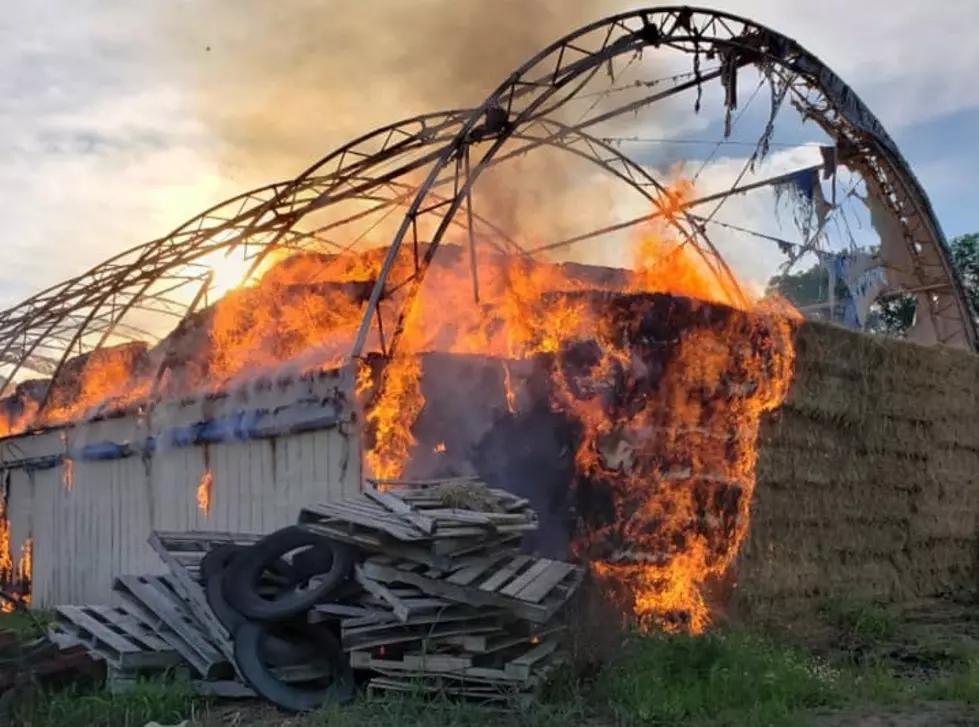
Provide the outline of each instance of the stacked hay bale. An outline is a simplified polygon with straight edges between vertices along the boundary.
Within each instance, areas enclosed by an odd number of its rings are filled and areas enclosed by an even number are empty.
[[[844,596],[898,600],[975,588],[979,510],[979,358],[970,353],[865,336],[829,326],[807,323],[798,329],[793,387],[783,407],[763,422],[750,538],[742,552],[739,574],[741,599],[755,606],[769,605],[782,611],[794,601],[801,605],[818,598]]]

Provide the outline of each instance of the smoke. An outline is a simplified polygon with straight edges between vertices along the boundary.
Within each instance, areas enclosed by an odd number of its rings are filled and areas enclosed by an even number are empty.
[[[191,108],[212,135],[223,169],[232,174],[253,177],[292,176],[335,146],[368,130],[415,114],[476,105],[527,59],[573,29],[621,9],[622,0],[368,0],[346,3],[298,0],[283,3],[264,0],[215,0],[208,3],[172,2],[160,4],[160,25],[166,62],[188,94]]]

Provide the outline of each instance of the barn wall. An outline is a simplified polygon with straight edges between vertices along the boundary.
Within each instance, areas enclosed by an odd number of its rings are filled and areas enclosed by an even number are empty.
[[[110,603],[113,578],[123,574],[160,572],[164,566],[146,542],[151,530],[201,530],[264,533],[294,522],[302,505],[354,494],[360,487],[360,453],[355,436],[356,415],[352,405],[352,377],[342,375],[267,387],[250,395],[169,403],[149,418],[130,416],[86,423],[58,431],[18,437],[0,443],[2,466],[10,475],[9,517],[14,551],[25,537],[33,537],[33,604],[43,607],[67,603]],[[213,477],[210,510],[199,509],[196,490],[207,468]]]

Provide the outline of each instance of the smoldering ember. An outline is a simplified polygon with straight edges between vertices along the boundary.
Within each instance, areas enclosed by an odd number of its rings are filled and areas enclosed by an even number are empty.
[[[0,488],[0,578],[5,608],[52,612],[45,642],[104,665],[109,690],[123,694],[144,678],[175,673],[201,695],[263,699],[288,710],[306,711],[380,692],[422,693],[511,707],[530,704],[555,674],[606,658],[589,638],[614,623],[644,633],[706,633],[730,618],[792,617],[822,599],[855,595],[895,604],[974,584],[978,373],[975,324],[929,200],[890,136],[852,90],[797,42],[744,18],[710,10],[668,8],[632,11],[584,27],[540,51],[474,107],[392,122],[335,150],[294,179],[250,191],[204,212],[164,237],[142,244],[0,313]],[[667,155],[626,149],[636,130],[668,128],[679,113],[700,114],[717,136],[714,148],[679,165]],[[770,96],[739,172],[729,179],[703,174],[723,144],[750,133],[749,95],[756,86]],[[805,130],[809,162],[791,169],[773,148],[787,116]],[[817,300],[801,301],[778,283],[811,268],[828,275]],[[897,298],[913,312],[899,338],[885,324]],[[866,218],[860,240],[832,237],[846,215]]]

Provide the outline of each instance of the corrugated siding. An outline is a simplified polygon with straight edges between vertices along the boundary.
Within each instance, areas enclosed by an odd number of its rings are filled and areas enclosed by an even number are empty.
[[[108,461],[73,461],[70,487],[66,487],[63,467],[29,472],[12,468],[10,521],[17,540],[33,535],[33,602],[39,606],[112,603],[112,580],[122,574],[159,572],[164,567],[146,541],[152,529],[180,531],[205,530],[265,533],[294,522],[301,506],[355,494],[360,488],[360,454],[358,433],[345,434],[345,426],[274,438],[158,450],[148,461],[137,455]],[[87,444],[136,442],[147,433],[148,421],[133,417],[99,421],[51,432],[17,437],[0,442],[0,464],[65,453]],[[269,406],[317,398],[326,402],[337,387],[353,388],[351,372],[338,376],[299,382],[286,387],[268,388],[244,401],[236,399],[203,400],[188,407],[171,401],[152,420],[155,432],[166,426],[239,411],[242,404]],[[208,465],[213,477],[210,512],[202,513],[197,506],[197,488]]]
[[[30,476],[22,470],[14,470],[9,472],[9,489],[7,506],[8,510],[7,515],[10,526],[10,553],[16,563],[22,555],[26,541],[31,537],[31,532],[33,516],[33,486]]]
[[[180,448],[157,453],[147,464],[139,457],[101,462],[74,462],[71,488],[65,486],[62,467],[33,473],[34,547],[34,602],[41,607],[67,603],[112,603],[111,587],[113,579],[121,574],[161,572],[162,564],[145,541],[152,529],[182,531],[205,530],[264,533],[295,522],[299,509],[307,504],[338,499],[359,489],[359,452],[354,442],[335,428],[272,439]],[[197,507],[197,489],[207,461],[213,476],[210,513],[204,513]]]
[[[110,603],[112,580],[120,574],[160,570],[159,561],[146,542],[149,526],[145,472],[141,459],[131,458],[101,462],[75,462],[70,487],[66,486],[62,470],[58,468],[34,473],[34,569],[33,598],[35,605],[46,606],[67,603]]]

